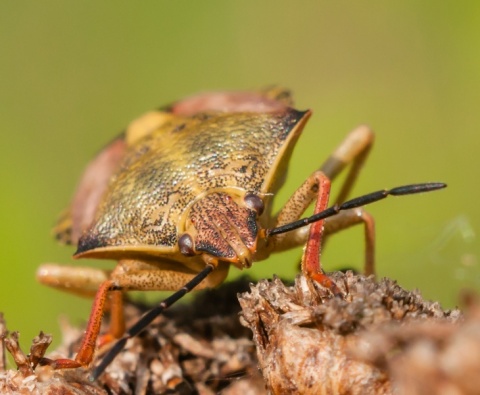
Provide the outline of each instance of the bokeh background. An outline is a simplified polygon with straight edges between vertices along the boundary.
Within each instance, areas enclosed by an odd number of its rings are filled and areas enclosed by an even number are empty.
[[[460,289],[468,287],[480,290],[478,173],[479,167],[480,3],[476,1],[445,2],[325,1],[216,1],[70,2],[53,0],[38,2],[0,2],[0,110],[1,146],[0,241],[1,245],[0,308],[5,314],[10,330],[20,330],[24,345],[41,330],[59,335],[59,318],[63,315],[76,325],[86,321],[91,302],[43,287],[35,282],[35,268],[42,262],[71,263],[72,248],[60,246],[51,238],[51,228],[59,212],[66,207],[86,162],[135,117],[150,109],[199,91],[226,89],[253,89],[276,83],[293,89],[298,109],[312,108],[315,113],[299,142],[291,162],[287,183],[278,195],[277,208],[313,169],[314,170],[353,127],[366,122],[378,132],[375,146],[355,188],[354,194],[415,182],[447,181],[449,188],[432,194],[389,199],[368,207],[376,218],[378,274],[397,279],[405,288],[419,288],[426,297],[441,301],[446,308],[456,306]],[[327,271],[346,266],[362,268],[362,229],[352,229],[330,240],[322,258]],[[249,274],[269,279],[274,274],[293,277],[302,249],[256,264]],[[80,262],[110,268],[111,262]]]

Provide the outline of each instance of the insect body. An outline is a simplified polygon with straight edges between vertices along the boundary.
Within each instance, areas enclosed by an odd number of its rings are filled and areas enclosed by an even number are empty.
[[[78,246],[74,258],[97,258],[118,260],[117,266],[110,272],[92,269],[43,264],[37,274],[41,282],[75,293],[95,297],[85,336],[75,359],[42,360],[55,368],[71,368],[89,365],[92,361],[106,300],[110,296],[111,328],[105,340],[121,338],[93,374],[95,378],[122,348],[128,338],[137,334],[162,311],[192,289],[216,286],[224,280],[231,264],[241,269],[250,267],[254,261],[265,259],[271,253],[307,243],[301,269],[312,279],[338,293],[337,287],[321,270],[319,256],[322,233],[329,234],[358,223],[364,224],[366,232],[366,273],[373,273],[374,221],[360,206],[387,196],[413,193],[441,188],[445,184],[422,184],[381,191],[344,202],[372,144],[373,134],[366,126],[355,129],[324,164],[304,182],[276,215],[271,213],[272,199],[282,183],[291,152],[311,113],[292,109],[289,94],[281,89],[261,92],[208,93],[188,98],[163,110],[149,113],[133,123],[92,161],[83,176],[70,208],[59,222],[56,231],[59,239]],[[150,312],[124,334],[122,310],[122,292],[131,290],[171,290],[178,291]],[[331,181],[349,163],[351,168],[334,207],[327,209]],[[305,210],[316,200],[314,216],[299,221]]]

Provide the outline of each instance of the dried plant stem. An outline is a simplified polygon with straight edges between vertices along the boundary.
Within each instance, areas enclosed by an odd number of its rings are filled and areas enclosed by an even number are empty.
[[[0,319],[0,354],[7,347],[18,366],[18,371],[6,369],[4,362],[0,372],[0,392],[7,394],[183,394],[320,394],[327,393],[350,394],[440,394],[447,390],[454,394],[476,394],[480,385],[480,306],[473,298],[465,316],[458,310],[443,311],[438,303],[424,301],[418,293],[404,290],[391,280],[385,279],[377,283],[373,279],[350,273],[336,273],[331,276],[345,294],[345,298],[334,297],[328,292],[300,275],[292,286],[286,286],[278,279],[263,281],[250,286],[245,279],[224,285],[215,290],[199,293],[193,302],[168,311],[139,336],[129,341],[125,349],[95,384],[88,382],[88,369],[54,372],[48,367],[35,367],[36,362],[43,354],[51,339],[42,334],[34,340],[30,354],[26,356],[21,352],[16,335],[7,336],[5,324]],[[66,328],[65,343],[52,354],[66,356],[75,349],[79,334],[76,328]],[[125,315],[130,322],[136,321],[145,309],[129,304]]]

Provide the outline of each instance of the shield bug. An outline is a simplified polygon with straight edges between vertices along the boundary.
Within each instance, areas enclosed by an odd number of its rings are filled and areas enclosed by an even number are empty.
[[[42,283],[75,293],[95,297],[83,341],[75,358],[41,361],[58,369],[86,366],[92,362],[106,301],[110,297],[111,326],[107,340],[119,339],[92,374],[97,378],[130,337],[135,336],[159,314],[191,290],[216,286],[224,280],[231,264],[243,270],[274,252],[306,244],[302,264],[303,273],[340,296],[340,291],[321,268],[319,258],[322,234],[327,235],[356,224],[364,224],[366,242],[365,273],[374,273],[374,221],[361,207],[390,195],[403,195],[443,188],[446,184],[436,183],[419,184],[379,191],[350,200],[346,199],[372,145],[373,133],[364,125],[353,130],[318,170],[314,171],[294,193],[278,213],[272,214],[272,200],[283,181],[291,152],[312,112],[294,110],[289,92],[281,89],[269,89],[258,92],[205,93],[188,98],[157,111],[150,112],[130,124],[126,131],[97,155],[86,169],[70,207],[61,218],[54,232],[61,241],[78,246],[74,258],[96,258],[117,260],[117,266],[110,272],[90,268],[68,267],[46,264],[39,268],[37,276]],[[133,290],[171,290],[176,292],[155,307],[125,332],[122,311],[122,292]],[[348,165],[349,172],[334,205],[327,209],[331,182]],[[314,215],[300,219],[314,201]]]

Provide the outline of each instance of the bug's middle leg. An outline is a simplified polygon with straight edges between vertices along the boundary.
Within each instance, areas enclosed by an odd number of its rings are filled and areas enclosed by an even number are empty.
[[[364,266],[363,273],[368,276],[371,275],[375,275],[375,222],[373,216],[361,207],[338,213],[336,216],[325,220],[324,229],[324,234],[328,236],[355,225],[363,225],[364,231]]]

